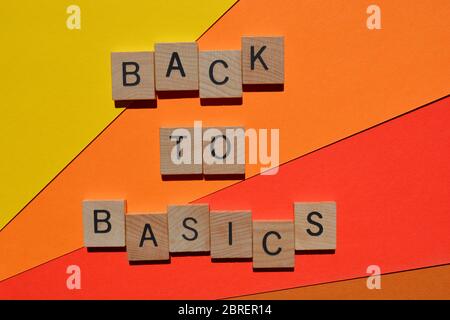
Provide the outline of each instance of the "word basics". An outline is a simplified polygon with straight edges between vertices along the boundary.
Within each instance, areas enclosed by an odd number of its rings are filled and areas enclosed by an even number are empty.
[[[336,250],[336,202],[299,202],[294,204],[294,220],[253,220],[251,210],[231,211],[209,211],[209,204],[169,205],[166,213],[126,213],[126,200],[84,200],[83,207],[84,242],[86,247],[126,247],[129,261],[159,261],[170,260],[170,253],[185,253],[210,252],[211,259],[253,259],[253,269],[285,268],[293,269],[295,265],[295,250]]]

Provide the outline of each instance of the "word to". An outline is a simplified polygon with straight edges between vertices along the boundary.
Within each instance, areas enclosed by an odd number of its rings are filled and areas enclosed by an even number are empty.
[[[262,165],[260,169],[262,174],[271,175],[278,173],[279,157],[279,129],[271,129],[268,137],[268,129],[249,129],[245,130],[241,127],[202,128],[202,121],[195,121],[193,128],[160,128],[160,172],[162,176],[171,175],[240,175],[245,176],[246,137],[249,143],[248,164],[255,164],[259,163]]]
[[[209,204],[169,205],[166,213],[153,213],[125,214],[126,200],[85,200],[82,205],[83,209],[84,243],[86,247],[126,247],[129,261],[151,261],[170,260],[170,253],[210,252],[212,259],[244,259],[253,258],[253,269],[270,268],[284,268],[293,269],[295,265],[295,250],[336,250],[336,202],[294,202],[294,220],[280,220],[274,221],[252,220],[252,214],[250,210],[234,211],[209,211]]]
[[[197,42],[156,43],[154,52],[111,52],[112,88],[112,94],[113,100],[151,100],[156,99],[155,90],[163,92],[172,91],[199,91],[200,98],[242,98],[243,85],[282,85],[284,81],[284,37],[279,36],[275,37],[242,37],[241,50],[208,51],[199,51]]]

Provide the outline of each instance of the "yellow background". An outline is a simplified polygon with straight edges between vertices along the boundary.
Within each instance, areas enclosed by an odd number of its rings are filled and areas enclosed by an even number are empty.
[[[153,43],[160,41],[194,41],[233,4],[235,0],[200,0],[178,1],[157,0],[147,1],[53,1],[4,1],[1,5],[0,17],[2,25],[0,36],[2,47],[0,52],[2,105],[2,115],[0,119],[0,145],[2,152],[0,163],[1,186],[0,191],[0,230],[12,218],[123,110],[115,108],[111,98],[110,69],[110,51],[123,51],[153,50]],[[81,30],[70,30],[66,27],[67,7],[74,4],[81,8]]]

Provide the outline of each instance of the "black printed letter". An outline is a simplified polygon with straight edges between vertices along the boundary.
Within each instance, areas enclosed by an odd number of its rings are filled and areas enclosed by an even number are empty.
[[[322,219],[322,215],[318,212],[314,212],[316,211],[309,213],[307,217],[307,221],[311,224],[312,224],[318,227],[319,230],[317,232],[313,232],[309,229],[307,229],[307,233],[311,236],[320,236],[323,232],[323,227],[319,222],[312,220],[312,216],[314,216],[314,215],[321,219]]]
[[[222,64],[225,68],[228,68],[228,64],[223,60],[216,60],[212,62],[209,69],[209,75],[210,79],[214,84],[218,85],[222,85],[228,82],[229,78],[227,75],[222,81],[217,81],[214,77],[214,66],[218,63]]]
[[[111,231],[111,224],[109,221],[109,220],[111,216],[109,211],[105,210],[94,210],[94,233],[107,233]],[[100,224],[98,223],[104,223],[107,225],[105,229],[100,230],[98,225]],[[98,216],[99,213],[102,213],[106,215],[106,217],[102,219],[101,220]]]
[[[123,61],[122,66],[123,86],[135,86],[139,84],[140,82],[140,77],[138,73],[139,69],[139,64],[135,62],[124,62]],[[136,78],[134,82],[127,82],[127,75],[134,75],[135,77]],[[134,70],[132,71],[127,71],[127,66],[134,66]]]
[[[181,74],[182,77],[185,77],[186,75],[179,56],[177,52],[173,52],[170,60],[168,68],[166,73],[166,77],[169,77],[173,69],[174,70],[179,70]],[[174,64],[176,60],[176,67]]]
[[[266,49],[266,46],[262,46],[255,56],[255,52],[254,54],[255,49],[254,46],[251,46],[251,55],[250,59],[251,63],[251,70],[254,70],[256,60],[258,59],[263,66],[265,70],[268,70],[268,68],[261,56],[262,52]]]
[[[155,247],[159,246],[158,245],[155,237],[150,224],[145,224],[143,233],[141,237],[140,244],[140,245],[138,246],[143,247],[144,241],[147,240],[152,240],[154,244]],[[150,237],[146,237],[146,233],[148,232],[150,233]]]
[[[187,225],[187,221],[193,221],[196,225],[197,221],[197,220],[192,217],[188,217],[183,220],[183,225],[185,228],[190,230],[193,231],[194,234],[193,237],[190,238],[188,237],[184,234],[182,236],[185,240],[192,241],[196,240],[198,236],[198,234],[197,230]]]
[[[267,246],[267,239],[270,235],[274,235],[279,239],[281,239],[281,235],[278,232],[274,231],[270,231],[266,233],[263,238],[263,248],[265,252],[269,255],[274,256],[279,254],[282,250],[281,246],[280,248],[279,246],[276,251],[270,251]]]

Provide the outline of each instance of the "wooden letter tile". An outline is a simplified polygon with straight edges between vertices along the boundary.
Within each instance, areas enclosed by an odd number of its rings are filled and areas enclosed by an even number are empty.
[[[154,52],[113,52],[111,56],[112,82],[112,94],[113,100],[146,100],[155,99],[154,62]]]
[[[148,213],[144,214],[126,214],[126,244],[129,261],[142,261],[165,260],[169,260],[168,222],[167,222],[167,213]]]
[[[196,42],[187,42],[185,43],[159,43],[155,44],[155,66],[156,90],[161,91],[188,90],[199,90],[198,72],[198,46]]]
[[[125,200],[105,200],[101,201],[95,200],[84,200],[82,204],[84,235],[84,245],[87,247],[121,247],[125,246]]]
[[[242,84],[241,61],[241,51],[201,51],[199,55],[200,88],[200,98],[238,98],[242,97]]]
[[[200,141],[202,133],[200,128],[199,137],[195,137],[194,128],[160,128],[160,169],[161,175],[177,175],[198,174],[202,174],[202,164],[203,160],[202,155],[202,142],[195,142],[196,139]]]
[[[211,245],[211,256],[213,259],[234,258],[252,258],[252,216],[250,211],[213,211],[210,215]]]
[[[253,221],[253,268],[294,268],[295,264],[294,233],[294,223],[291,221]]]
[[[245,130],[241,127],[221,127],[217,128],[205,128],[203,132],[203,173],[206,175],[245,175]]]
[[[336,202],[306,202],[304,203],[294,203],[295,219],[295,246],[296,250],[336,250]]]
[[[191,205],[172,205],[168,206],[169,245],[170,252],[205,252],[210,251],[210,240],[209,217],[209,204],[193,204]]]
[[[242,37],[242,62],[243,84],[284,84],[284,37]]]

